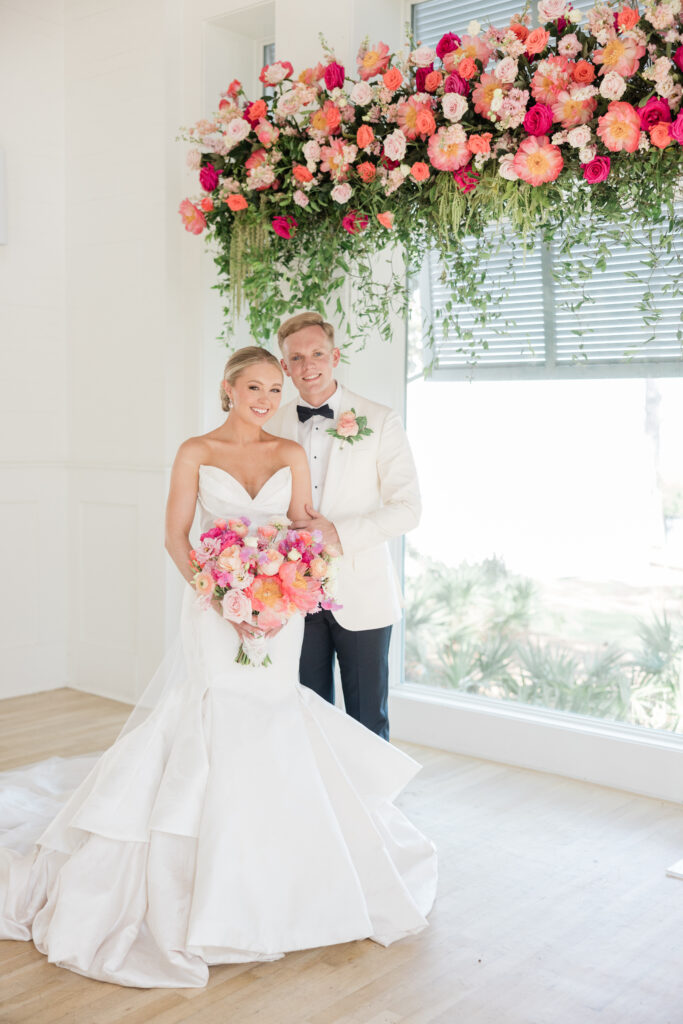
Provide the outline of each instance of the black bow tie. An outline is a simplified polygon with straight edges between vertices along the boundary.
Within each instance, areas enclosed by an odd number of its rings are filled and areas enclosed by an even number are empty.
[[[334,414],[331,408],[326,403],[320,407],[316,408],[312,408],[305,406],[297,405],[297,412],[300,423],[304,423],[310,418],[317,415],[327,418],[334,419]]]

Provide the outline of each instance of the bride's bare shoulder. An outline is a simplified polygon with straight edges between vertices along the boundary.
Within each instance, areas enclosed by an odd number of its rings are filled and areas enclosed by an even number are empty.
[[[306,459],[305,449],[299,443],[292,440],[281,438],[277,438],[277,450],[285,463],[299,462],[302,458]]]
[[[179,446],[176,458],[176,463],[178,464],[198,466],[209,459],[211,451],[210,435],[199,435],[199,436],[188,438]]]

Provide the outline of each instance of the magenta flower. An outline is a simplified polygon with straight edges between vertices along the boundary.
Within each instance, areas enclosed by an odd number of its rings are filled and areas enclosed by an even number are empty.
[[[271,225],[276,234],[285,239],[291,239],[296,232],[298,226],[298,222],[292,216],[286,215],[284,216],[277,216],[273,218]]]
[[[464,193],[474,190],[477,186],[479,179],[479,174],[470,166],[453,171],[453,178],[458,188]]]
[[[325,67],[324,78],[327,89],[331,91],[335,88],[342,88],[345,80],[345,68],[335,61],[333,61]]]
[[[219,174],[215,167],[212,163],[206,163],[201,169],[199,175],[200,184],[205,191],[210,192],[214,190],[217,187],[219,179]]]
[[[368,216],[352,209],[342,220],[342,226],[349,234],[357,234],[366,229],[369,222]]]
[[[652,96],[648,100],[643,106],[637,109],[640,118],[642,130],[647,131],[656,124],[662,121],[671,122],[671,111],[668,103],[665,99]]]
[[[530,135],[537,136],[545,135],[550,129],[553,122],[553,112],[550,106],[542,103],[536,103],[526,113],[523,123],[523,127]]]
[[[678,115],[676,119],[672,124],[670,129],[672,138],[681,145],[683,146],[683,110]]]
[[[582,164],[583,174],[584,179],[591,184],[596,184],[605,180],[609,176],[611,165],[610,157],[597,155],[590,162]]]
[[[683,45],[678,47],[672,57],[673,62],[683,74]]]
[[[425,91],[425,78],[434,70],[433,63],[425,67],[418,67],[416,73],[416,92],[420,93]]]
[[[454,72],[447,76],[444,83],[444,93],[456,93],[460,95],[468,95],[470,90],[469,83],[458,74]]]
[[[447,53],[453,52],[461,46],[461,39],[455,33],[445,33],[442,37],[436,47],[436,54],[442,62],[444,57]]]

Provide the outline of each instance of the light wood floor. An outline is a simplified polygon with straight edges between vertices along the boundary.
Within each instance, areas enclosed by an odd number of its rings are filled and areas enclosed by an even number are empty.
[[[683,854],[683,810],[675,805],[529,771],[406,745],[425,767],[400,800],[404,810],[439,845],[441,878],[438,898],[428,931],[386,949],[366,941],[290,954],[273,964],[214,967],[206,990],[135,990],[99,983],[51,965],[28,943],[0,942],[0,1020],[6,1024],[141,1024],[150,1020],[159,1024],[588,1024],[683,1024],[683,882],[665,878],[665,866]],[[127,711],[123,705],[66,689],[0,702],[0,767],[9,767],[48,756],[102,749],[115,735]]]

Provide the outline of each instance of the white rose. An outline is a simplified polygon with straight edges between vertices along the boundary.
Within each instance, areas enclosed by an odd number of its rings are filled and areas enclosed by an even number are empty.
[[[512,154],[506,154],[500,158],[498,173],[505,179],[511,181],[518,180],[519,176],[513,167],[514,155]]]
[[[540,0],[537,7],[538,11],[539,22],[541,25],[546,23],[555,21],[566,15],[566,0]]]
[[[561,130],[554,133],[551,138],[551,143],[556,146],[560,146],[566,143],[568,134],[566,130]]]
[[[495,89],[491,100],[490,107],[490,112],[497,112],[500,108],[503,102],[504,94],[502,90],[497,88]]]
[[[600,95],[604,98],[610,100],[619,100],[626,88],[626,83],[623,77],[615,71],[609,71],[604,77],[599,88]]]
[[[578,155],[581,163],[589,163],[594,159],[597,154],[597,147],[594,145],[587,145],[587,146],[580,148]]]
[[[335,186],[331,192],[331,198],[336,202],[340,204],[346,203],[351,198],[352,192],[351,186],[347,183],[343,183]]]
[[[675,86],[674,80],[668,77],[656,82],[655,89],[659,96],[668,99],[672,96]]]
[[[304,144],[303,149],[303,153],[304,157],[308,163],[313,163],[319,160],[321,155],[321,148],[317,141],[311,140]]]
[[[236,144],[246,138],[251,130],[251,125],[246,119],[239,117],[230,121],[226,128],[225,133],[230,142]]]
[[[310,202],[309,198],[301,189],[297,189],[293,194],[293,199],[295,203],[301,207],[306,207]]]
[[[265,71],[264,77],[268,85],[274,85],[278,84],[286,78],[289,73],[282,63],[276,62],[268,67],[267,71]]]
[[[299,96],[294,90],[290,90],[281,96],[277,104],[276,112],[279,117],[284,118],[292,116],[298,112],[301,105]]]
[[[471,36],[476,36],[480,33],[481,29],[480,23],[476,20],[471,20],[468,24],[467,30],[467,34]]]
[[[384,153],[391,161],[402,161],[405,155],[406,149],[406,137],[400,129],[397,129],[386,137],[384,144]]]
[[[583,19],[583,11],[576,8],[572,8],[568,13],[568,19],[571,23],[576,25],[580,24]]]
[[[590,141],[591,135],[590,128],[586,125],[580,125],[568,130],[567,139],[570,145],[576,148],[587,146]]]
[[[372,90],[369,84],[365,81],[360,81],[354,85],[350,95],[351,101],[358,106],[367,106],[372,100]]]
[[[453,122],[459,121],[467,110],[468,104],[465,97],[456,93],[446,93],[442,99],[442,107],[444,115],[447,119]]]
[[[421,67],[427,67],[433,63],[436,55],[435,50],[425,46],[420,46],[410,54],[410,60],[412,64]]]
[[[518,65],[517,61],[508,56],[503,59],[494,69],[493,73],[495,78],[502,83],[511,83],[515,81],[518,73]]]
[[[245,547],[254,548],[258,548],[258,538],[254,536],[248,535],[243,538],[243,543]]]
[[[301,554],[296,548],[292,548],[289,552],[287,556],[288,560],[293,562],[301,560]]]

